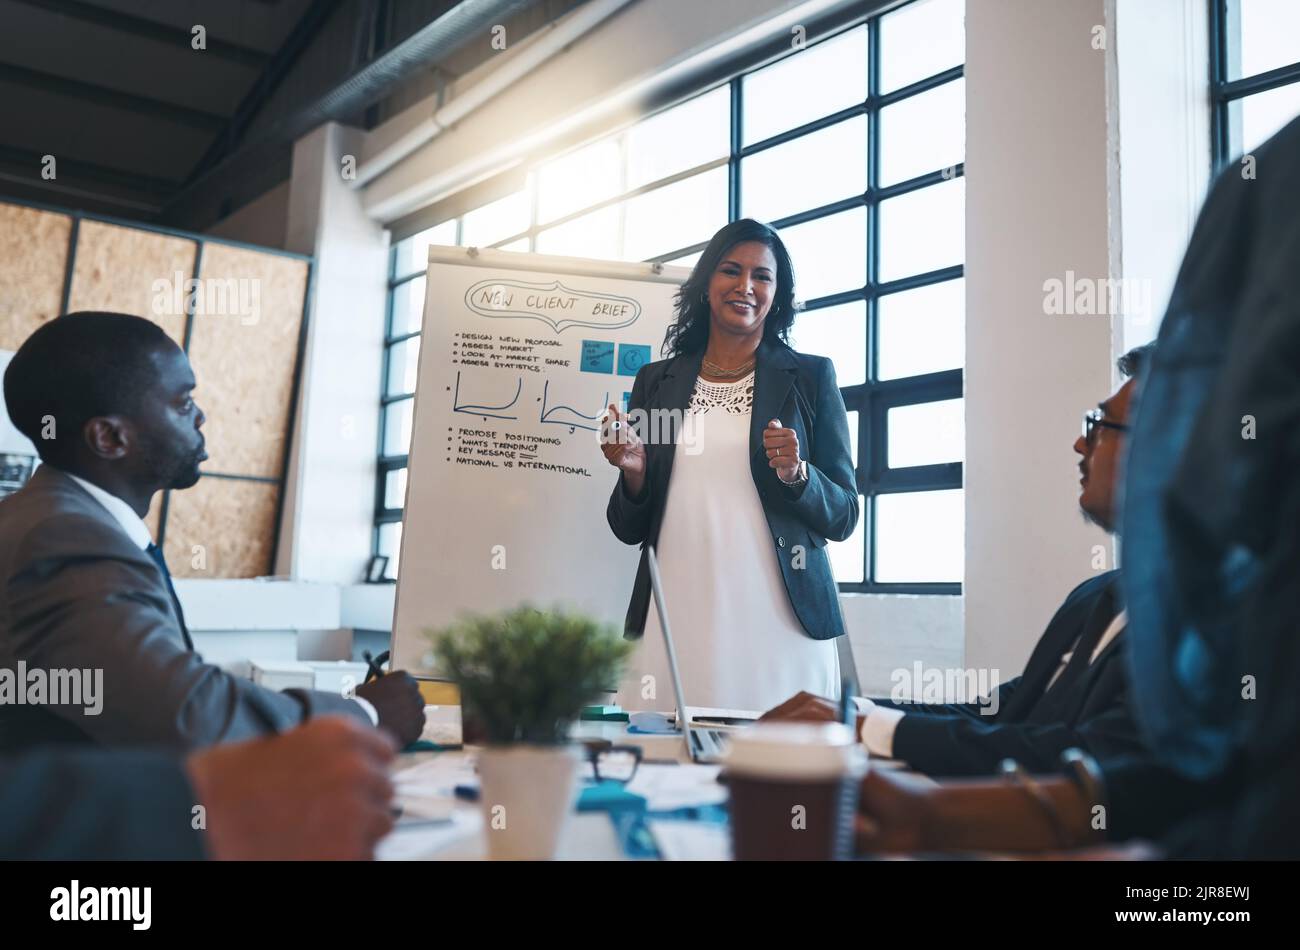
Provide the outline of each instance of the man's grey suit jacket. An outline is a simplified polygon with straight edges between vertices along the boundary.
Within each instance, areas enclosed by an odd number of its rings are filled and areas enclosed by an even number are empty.
[[[28,670],[102,670],[102,709],[98,715],[86,715],[83,706],[0,704],[0,749],[11,750],[67,742],[166,747],[183,750],[275,733],[316,715],[343,714],[371,723],[361,705],[338,694],[304,690],[271,691],[209,664],[187,646],[165,580],[150,556],[133,543],[111,513],[68,475],[43,464],[23,489],[0,501],[0,669],[18,670],[22,660]]]

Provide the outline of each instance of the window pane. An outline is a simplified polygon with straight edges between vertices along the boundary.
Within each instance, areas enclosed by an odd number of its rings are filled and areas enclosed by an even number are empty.
[[[958,178],[883,201],[880,206],[880,280],[886,282],[964,263],[964,180]]]
[[[728,174],[723,166],[629,199],[626,204],[626,224],[622,259],[638,261],[707,240],[727,222],[728,204]]]
[[[963,63],[965,57],[964,0],[919,0],[881,18],[881,92],[889,92]]]
[[[422,275],[397,286],[393,291],[393,306],[391,336],[400,336],[421,330],[426,284],[426,277]]]
[[[875,499],[877,560],[874,580],[885,583],[962,582],[964,567],[964,508],[963,489],[880,495]]]
[[[889,185],[955,165],[963,161],[965,134],[965,84],[963,78],[888,106],[881,111],[881,185]]]
[[[742,125],[745,146],[865,101],[867,92],[867,32],[863,26],[789,56],[743,78]]]
[[[780,234],[792,258],[795,276],[795,291],[797,299],[806,301],[837,292],[863,288],[866,282],[866,208],[855,209],[779,230]]]
[[[1300,61],[1300,4],[1293,0],[1246,0],[1240,3],[1240,66],[1229,78],[1233,79],[1250,76]]]
[[[420,342],[421,337],[415,337],[390,346],[386,395],[393,396],[414,393],[416,385]]]
[[[742,216],[770,221],[825,205],[840,199],[861,195],[867,187],[867,122],[865,116],[859,116],[756,154],[743,160],[741,171],[742,199]]]
[[[792,341],[798,351],[831,358],[834,363],[839,386],[844,387],[861,384],[866,381],[866,336],[867,326],[865,301],[856,301],[838,306],[797,313],[792,330]]]
[[[884,295],[877,302],[878,343],[877,378],[882,380],[899,378],[964,367],[964,344],[965,314],[964,279],[960,278],[906,292]]]
[[[703,252],[698,252],[663,262],[667,265],[686,267],[693,269],[701,257]]]
[[[397,509],[403,508],[406,494],[408,470],[405,466],[401,468],[388,470],[385,474],[384,508]]]
[[[646,119],[627,130],[628,189],[636,188],[716,159],[729,155],[730,91],[726,85]]]
[[[427,269],[428,249],[430,245],[456,245],[456,220],[452,219],[400,242],[396,246],[395,276],[400,277],[413,273],[422,273]]]
[[[1240,139],[1238,154],[1251,153],[1300,113],[1300,82],[1241,99],[1229,103],[1230,127]]]
[[[463,218],[462,241],[463,246],[487,247],[528,229],[530,221],[530,190],[525,189],[497,200],[465,214]]]
[[[611,138],[593,144],[541,165],[538,171],[538,222],[545,223],[616,196],[623,190],[622,175],[622,153],[618,138]]]
[[[530,239],[525,237],[502,245],[497,249],[512,252],[529,252]]]
[[[887,410],[887,465],[892,469],[915,466],[963,461],[965,440],[964,419],[964,400],[959,398],[922,404],[896,407]]]
[[[543,254],[595,258],[618,259],[623,206],[615,204],[572,220],[539,233],[537,237],[537,252]]]
[[[408,454],[411,438],[413,399],[408,398],[388,405],[384,412],[384,424],[383,455],[388,456],[396,456]]]
[[[860,510],[861,514],[853,532],[844,542],[828,542],[827,551],[834,577],[838,583],[862,583],[865,579],[865,543],[864,538],[867,519],[865,515],[866,509],[865,499],[859,495]],[[856,412],[849,415],[856,416]]]
[[[389,557],[385,575],[387,579],[393,580],[397,578],[402,530],[402,523],[393,523],[379,525],[378,536],[377,553]]]

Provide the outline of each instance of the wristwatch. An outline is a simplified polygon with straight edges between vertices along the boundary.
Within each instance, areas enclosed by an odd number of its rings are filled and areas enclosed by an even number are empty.
[[[804,484],[808,481],[808,464],[806,460],[801,460],[797,469],[797,477],[792,481],[787,481],[778,475],[778,479],[785,485],[792,487],[797,487]]]

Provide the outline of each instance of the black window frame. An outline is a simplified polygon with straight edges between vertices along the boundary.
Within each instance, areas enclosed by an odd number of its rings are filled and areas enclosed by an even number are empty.
[[[878,304],[884,296],[964,278],[964,263],[887,282],[880,281],[879,208],[884,201],[964,177],[964,162],[886,186],[880,184],[880,115],[884,108],[964,78],[964,63],[886,93],[881,93],[881,19],[910,4],[904,4],[857,18],[806,47],[810,49],[857,29],[867,29],[867,86],[865,98],[852,106],[748,145],[743,145],[743,90],[745,77],[773,63],[761,61],[725,82],[730,91],[730,155],[692,167],[538,225],[534,189],[529,228],[493,243],[497,248],[526,238],[531,251],[539,233],[607,206],[727,164],[728,174],[728,221],[740,218],[742,161],[751,156],[859,116],[866,116],[868,141],[866,192],[769,222],[778,230],[859,208],[866,208],[866,285],[803,302],[805,313],[861,300],[866,306],[866,382],[840,388],[848,412],[858,411],[856,487],[863,500],[864,579],[838,583],[841,593],[961,595],[962,582],[882,582],[874,579],[877,566],[876,501],[881,495],[964,489],[963,461],[890,469],[887,457],[889,409],[964,398],[964,367],[917,376],[885,380],[878,379]],[[377,554],[380,525],[402,522],[402,510],[384,506],[388,473],[407,465],[407,455],[383,455],[386,407],[411,396],[388,397],[386,393],[392,345],[419,334],[391,335],[395,289],[425,273],[397,274],[399,243],[394,242],[390,258],[382,389],[374,548]],[[664,264],[703,250],[707,241],[667,251],[648,260]],[[716,85],[698,90],[688,99],[715,91]],[[462,218],[455,219],[458,245],[462,234]]]
[[[1242,155],[1233,148],[1231,108],[1233,102],[1300,82],[1300,61],[1261,73],[1236,79],[1228,79],[1235,71],[1234,62],[1239,55],[1239,48],[1235,34],[1239,29],[1239,19],[1236,15],[1241,0],[1209,0],[1209,55],[1210,77],[1212,170],[1217,172]]]

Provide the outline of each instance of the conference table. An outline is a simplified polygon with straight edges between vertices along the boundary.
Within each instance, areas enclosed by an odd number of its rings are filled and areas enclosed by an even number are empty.
[[[730,860],[730,836],[727,824],[701,817],[713,814],[726,802],[726,787],[716,782],[720,766],[691,763],[681,735],[631,734],[625,722],[581,722],[576,725],[572,736],[577,741],[594,739],[642,747],[643,761],[626,790],[647,798],[645,821],[637,831],[644,842],[647,828],[654,844],[643,857],[629,848],[628,827],[619,828],[614,813],[602,810],[571,813],[562,832],[556,856],[558,860]],[[381,860],[481,860],[487,857],[481,804],[455,797],[454,788],[476,782],[473,764],[474,747],[440,752],[417,752],[400,755],[392,770],[404,812],[393,832],[381,842],[376,855]],[[897,761],[872,759],[872,767],[898,768]],[[920,775],[916,781],[930,782]]]

